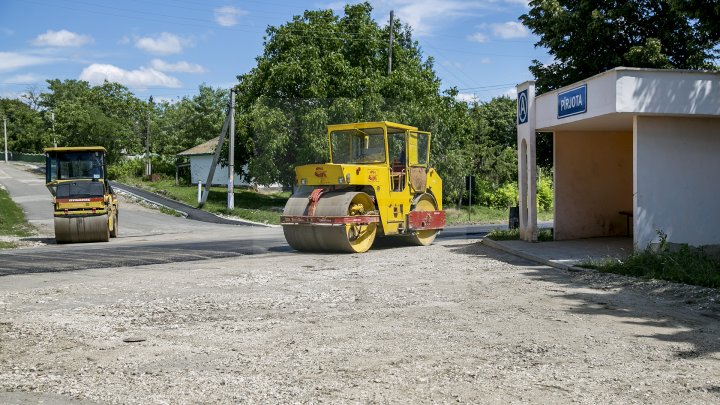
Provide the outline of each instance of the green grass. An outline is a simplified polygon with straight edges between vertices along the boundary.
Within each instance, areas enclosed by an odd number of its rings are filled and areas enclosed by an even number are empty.
[[[203,209],[210,212],[233,216],[256,222],[272,224],[279,224],[281,211],[290,195],[289,191],[269,194],[259,193],[252,190],[236,189],[234,194],[235,210],[227,211],[227,187],[211,187],[206,204]],[[197,186],[175,185],[174,180],[163,180],[155,182],[149,182],[131,178],[125,178],[119,181],[152,191],[171,199],[179,201],[197,208]]]
[[[449,208],[446,204],[445,208],[446,214],[446,220],[448,225],[470,224],[481,224],[508,223],[509,217],[509,209],[503,209],[481,206],[473,206],[469,216],[467,207],[460,210],[453,208]],[[538,212],[538,221],[548,221],[553,219],[553,211],[546,211],[544,212]]]
[[[24,237],[32,235],[32,228],[27,222],[22,209],[13,202],[6,190],[0,188],[0,235],[9,236],[15,236]]]
[[[670,250],[662,247],[659,251],[648,249],[634,253],[624,260],[610,258],[597,261],[588,261],[580,263],[580,267],[596,269],[602,272],[619,274],[650,279],[658,279],[713,288],[720,288],[720,259],[706,254],[703,250],[684,245],[675,250]]]
[[[493,229],[487,236],[487,238],[498,241],[509,240],[519,240],[519,229]],[[544,228],[539,230],[538,235],[538,241],[544,242],[553,240],[553,230],[550,228]]]
[[[10,242],[0,241],[0,249],[12,249],[17,247],[17,244]]]

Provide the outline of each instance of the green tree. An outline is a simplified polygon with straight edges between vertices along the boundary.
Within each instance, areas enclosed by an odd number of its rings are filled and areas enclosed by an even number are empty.
[[[670,0],[671,4],[677,9],[689,17],[697,21],[699,30],[705,33],[712,39],[717,41],[720,37],[720,3],[716,0]]]
[[[0,98],[0,120],[4,118],[7,122],[8,148],[9,151],[32,153],[41,153],[44,147],[52,146],[51,136],[41,114],[26,104],[16,99]]]
[[[612,0],[530,0],[530,11],[519,18],[540,39],[535,45],[546,47],[555,60],[547,65],[535,59],[529,68],[537,80],[538,93],[543,93],[619,66],[691,69],[712,68],[713,50],[718,44],[718,36],[712,34],[712,28],[717,26],[717,19],[700,19],[700,25],[693,18],[700,18],[699,13],[693,14],[673,6],[673,0],[631,0],[620,2]],[[675,0],[694,11],[693,5],[707,2],[699,0]],[[714,6],[706,6],[717,14],[717,1]]]
[[[178,153],[215,137],[219,135],[226,116],[229,99],[229,93],[228,89],[214,88],[203,84],[198,87],[198,94],[191,97],[184,97],[176,102],[172,103],[164,101],[155,106],[151,128],[152,139],[151,146],[153,152],[172,157]]]
[[[127,88],[117,83],[106,82],[101,85],[92,86],[86,81],[48,79],[48,91],[40,95],[39,106],[55,113],[55,130],[59,146],[86,146],[93,145],[104,146],[108,151],[108,158],[111,163],[117,161],[122,153],[140,153],[143,149],[148,107],[145,103],[136,98]]]

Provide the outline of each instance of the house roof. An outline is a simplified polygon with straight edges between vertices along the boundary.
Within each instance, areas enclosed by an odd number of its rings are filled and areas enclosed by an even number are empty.
[[[178,156],[186,156],[203,155],[214,154],[219,138],[220,137],[216,137],[203,143],[181,152],[176,155]]]

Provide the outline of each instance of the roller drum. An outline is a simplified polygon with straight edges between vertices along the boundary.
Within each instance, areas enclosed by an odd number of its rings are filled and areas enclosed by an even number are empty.
[[[367,251],[373,243],[376,233],[377,224],[373,223],[365,225],[342,225],[300,224],[282,225],[285,237],[290,246],[299,251],[332,252],[343,252],[358,253]],[[372,200],[367,194],[360,192],[350,192],[336,191],[323,194],[316,204],[314,216],[344,216],[353,215],[353,208],[362,205],[364,213],[375,210]],[[307,216],[310,203],[308,198],[313,189],[301,188],[289,200],[282,215],[293,216]]]
[[[108,214],[103,215],[67,217],[54,217],[55,237],[57,243],[99,242],[105,242],[109,241],[110,233],[108,222]]]

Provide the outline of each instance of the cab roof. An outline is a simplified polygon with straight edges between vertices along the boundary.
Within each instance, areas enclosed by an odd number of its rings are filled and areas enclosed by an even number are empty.
[[[92,152],[101,152],[105,153],[107,152],[105,148],[101,146],[83,146],[81,147],[54,147],[44,148],[44,153],[55,152],[85,152],[83,151]]]
[[[392,129],[408,130],[413,131],[418,131],[417,127],[410,126],[402,124],[386,121],[377,121],[373,122],[364,122],[356,123],[338,124],[328,125],[328,131],[341,130],[345,130],[349,129],[358,128],[365,129],[363,128],[386,127]]]

